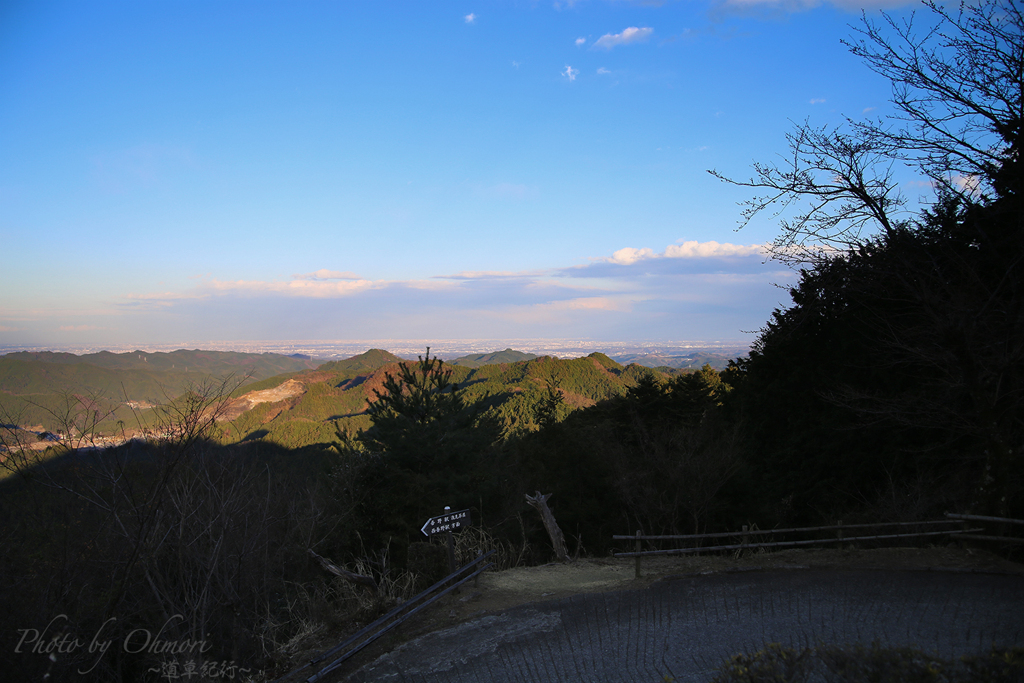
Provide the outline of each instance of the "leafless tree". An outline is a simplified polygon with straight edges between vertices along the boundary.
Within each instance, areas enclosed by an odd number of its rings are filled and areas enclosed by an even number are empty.
[[[837,127],[816,127],[806,120],[786,136],[790,151],[781,162],[754,164],[754,175],[749,181],[736,181],[713,169],[710,173],[727,182],[767,192],[744,203],[740,226],[766,211],[781,219],[781,235],[770,245],[771,256],[790,264],[815,263],[861,244],[873,234],[888,234],[906,219],[904,199],[893,171],[903,163],[925,176],[942,196],[958,196],[966,204],[987,202],[992,196],[996,176],[1008,158],[1018,153],[1024,112],[1024,16],[1016,0],[982,0],[975,4],[962,3],[955,13],[931,0],[924,3],[928,13],[900,21],[882,12],[882,23],[864,15],[856,37],[843,43],[871,69],[891,81],[895,115],[872,121],[849,121]]]
[[[922,28],[915,14],[902,23],[884,13],[881,24],[864,16],[858,38],[844,42],[854,55],[861,57],[870,68],[892,83],[892,100],[898,111],[891,119],[894,127],[888,128],[885,121],[858,124],[857,130],[866,136],[883,132],[898,150],[901,158],[916,166],[940,188],[969,199],[983,198],[991,192],[991,180],[1002,166],[1011,143],[1020,136],[1024,112],[1024,15],[1016,0],[983,0],[977,3],[961,3],[955,12],[932,0],[925,3],[929,13]]]
[[[786,264],[815,263],[837,252],[854,248],[865,236],[880,228],[886,232],[892,232],[906,203],[893,174],[897,151],[886,136],[865,131],[860,135],[844,132],[844,127],[813,127],[806,121],[787,135],[789,153],[780,164],[754,163],[755,176],[748,181],[734,181],[712,169],[711,174],[732,184],[768,191],[743,203],[741,227],[763,212],[770,211],[773,218],[780,218],[781,234],[770,244],[770,254]],[[792,218],[783,217],[790,209],[801,206]]]

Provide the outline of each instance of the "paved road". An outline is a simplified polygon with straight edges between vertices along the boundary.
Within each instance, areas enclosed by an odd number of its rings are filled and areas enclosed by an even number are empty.
[[[626,681],[640,683],[658,683],[667,675],[678,681],[708,681],[720,665],[737,652],[755,652],[771,641],[801,648],[822,643],[912,645],[950,657],[986,652],[993,644],[1024,646],[1024,577],[993,574],[972,574],[935,571],[794,570],[749,572],[686,577],[662,581],[645,590],[584,595],[514,608],[497,615],[486,616],[416,639],[370,663],[347,679],[352,682],[465,683]]]

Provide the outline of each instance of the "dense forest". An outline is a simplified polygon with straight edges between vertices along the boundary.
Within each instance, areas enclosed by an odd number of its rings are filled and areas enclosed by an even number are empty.
[[[606,555],[614,533],[684,533],[833,523],[918,521],[952,511],[1024,518],[1024,215],[1021,159],[1020,17],[1007,25],[996,3],[984,3],[959,17],[931,7],[958,40],[945,48],[962,58],[934,78],[944,52],[920,52],[913,63],[871,23],[850,48],[894,84],[903,127],[867,123],[846,131],[799,127],[791,137],[794,168],[759,166],[749,185],[771,191],[751,204],[751,216],[777,200],[810,199],[811,209],[784,224],[775,255],[800,267],[790,306],[774,311],[747,355],[727,367],[668,372],[618,363],[602,354],[571,360],[544,357],[489,364],[483,358],[452,365],[429,355],[407,362],[380,350],[317,367],[289,367],[257,378],[244,369],[234,379],[215,367],[173,396],[102,394],[112,367],[88,369],[66,358],[49,360],[54,378],[105,377],[90,390],[17,394],[5,385],[0,510],[4,672],[24,680],[82,672],[82,680],[119,681],[154,679],[151,653],[70,649],[54,657],[14,655],[19,639],[46,614],[54,633],[106,635],[120,641],[134,630],[164,623],[164,638],[217,643],[209,658],[277,672],[281,649],[318,623],[339,627],[383,608],[349,584],[327,582],[308,549],[401,591],[416,584],[413,556],[423,522],[447,506],[473,511],[474,533],[461,553],[496,547],[503,566],[550,561],[552,545],[523,494],[545,492],[572,553]],[[937,200],[919,215],[901,216],[890,161],[914,163],[937,187]],[[5,382],[29,382],[26,367],[45,358],[5,360]],[[155,387],[149,369],[125,366],[118,370],[140,387]],[[124,437],[116,447],[85,448],[99,431]],[[23,428],[38,423],[46,434]]]

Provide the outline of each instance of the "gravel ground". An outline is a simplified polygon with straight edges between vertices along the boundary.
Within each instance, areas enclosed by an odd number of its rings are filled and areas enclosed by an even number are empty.
[[[492,615],[485,615],[416,639],[373,661],[347,679],[351,682],[392,681],[433,683],[526,681],[540,683],[564,681],[707,681],[730,656],[740,652],[754,652],[773,642],[797,648],[825,643],[912,646],[948,657],[984,653],[993,645],[1024,646],[1024,577],[1015,575],[903,570],[774,569],[701,575],[662,580],[645,589],[584,594],[517,607]]]
[[[987,552],[948,547],[865,550],[797,550],[732,557],[664,556],[643,558],[641,579],[637,579],[632,559],[602,558],[484,573],[476,586],[470,585],[385,636],[326,678],[330,681],[518,681],[662,681],[667,674],[677,681],[703,681],[731,655],[772,642],[815,645],[819,642],[870,642],[875,639],[953,653],[986,650],[994,641],[1023,645],[1024,567]],[[336,634],[312,645],[290,661],[298,662],[341,641],[345,634]]]

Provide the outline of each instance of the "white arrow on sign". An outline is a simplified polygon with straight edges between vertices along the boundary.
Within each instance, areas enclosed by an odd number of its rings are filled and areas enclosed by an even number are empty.
[[[428,537],[436,533],[441,533],[449,531],[456,531],[471,524],[470,511],[465,510],[450,512],[443,515],[431,518],[421,527],[421,532]]]

